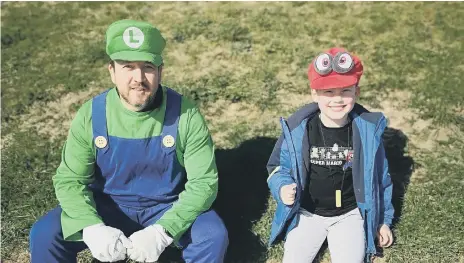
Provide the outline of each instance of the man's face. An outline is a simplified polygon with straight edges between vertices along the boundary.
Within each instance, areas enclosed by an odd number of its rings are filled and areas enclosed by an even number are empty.
[[[162,66],[158,67],[148,62],[139,62],[115,61],[114,66],[110,64],[108,67],[111,77],[112,82],[116,85],[119,95],[124,106],[130,110],[137,111],[143,110],[147,104],[149,104],[154,98],[161,80]]]
[[[333,120],[340,120],[346,117],[353,108],[355,104],[357,96],[359,96],[359,87],[353,86],[349,87],[343,88],[338,88],[323,90],[312,90],[313,100],[318,103],[320,109],[322,114],[329,118]]]

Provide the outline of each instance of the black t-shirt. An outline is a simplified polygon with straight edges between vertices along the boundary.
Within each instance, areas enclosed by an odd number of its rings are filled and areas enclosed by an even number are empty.
[[[309,121],[307,127],[310,146],[309,155],[311,166],[310,172],[302,199],[301,207],[312,213],[322,216],[328,217],[341,215],[357,207],[353,186],[351,159],[353,155],[352,138],[352,121],[342,127],[338,128],[329,128],[324,126],[321,121],[318,115]],[[341,190],[341,207],[336,207],[336,190]],[[342,180],[344,181],[342,187]]]

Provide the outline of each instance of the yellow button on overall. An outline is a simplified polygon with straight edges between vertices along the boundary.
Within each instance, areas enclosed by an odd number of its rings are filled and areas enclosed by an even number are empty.
[[[162,141],[164,146],[170,148],[168,147],[172,147],[174,145],[175,141],[174,142],[174,137],[170,135],[166,135],[163,139],[163,141]]]
[[[95,139],[95,143],[96,147],[100,148],[104,148],[107,144],[107,139],[103,136],[97,136]]]

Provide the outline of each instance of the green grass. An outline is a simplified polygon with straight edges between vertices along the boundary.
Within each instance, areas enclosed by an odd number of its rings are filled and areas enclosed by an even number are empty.
[[[464,207],[461,195],[463,189],[464,129],[464,93],[462,77],[464,73],[464,22],[459,12],[464,6],[461,2],[393,2],[389,3],[345,2],[236,3],[232,2],[209,3],[117,2],[79,2],[67,3],[9,2],[2,5],[1,45],[2,153],[1,168],[2,260],[14,260],[27,252],[28,232],[33,222],[46,211],[56,205],[51,179],[60,160],[60,152],[66,133],[66,128],[51,141],[47,129],[23,123],[25,118],[35,118],[37,108],[57,114],[58,119],[49,123],[54,130],[73,115],[79,104],[57,110],[49,107],[50,103],[58,103],[64,95],[92,89],[103,90],[112,86],[104,64],[108,61],[105,53],[104,34],[106,27],[115,20],[125,18],[144,19],[159,27],[167,41],[163,82],[194,100],[205,114],[218,147],[217,156],[223,185],[215,206],[221,213],[231,234],[228,262],[249,262],[278,261],[282,255],[282,244],[267,250],[265,246],[275,203],[268,196],[264,166],[278,133],[277,116],[287,116],[305,102],[294,98],[306,96],[308,89],[306,74],[308,64],[317,53],[335,45],[343,46],[359,55],[364,63],[365,73],[361,81],[362,93],[361,102],[369,107],[379,107],[381,98],[390,99],[396,92],[411,93],[411,100],[401,102],[398,114],[414,113],[432,124],[427,129],[453,129],[449,138],[430,149],[420,147],[424,140],[410,140],[407,153],[422,176],[412,179],[409,185],[399,179],[398,189],[406,188],[402,217],[395,229],[396,244],[384,252],[386,262],[464,262],[464,244],[462,240]],[[252,180],[253,186],[243,186],[240,180]],[[90,261],[87,253],[81,257],[83,261]]]

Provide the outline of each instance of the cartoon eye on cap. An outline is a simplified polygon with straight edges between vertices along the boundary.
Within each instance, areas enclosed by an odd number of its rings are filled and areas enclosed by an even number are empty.
[[[316,72],[321,75],[325,75],[329,74],[332,70],[332,57],[331,55],[326,53],[322,53],[315,59],[314,63],[314,67]]]
[[[333,70],[338,73],[346,73],[350,71],[354,66],[354,61],[350,54],[349,54],[345,52],[341,52],[336,54],[333,60]]]

